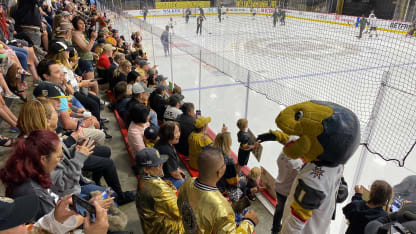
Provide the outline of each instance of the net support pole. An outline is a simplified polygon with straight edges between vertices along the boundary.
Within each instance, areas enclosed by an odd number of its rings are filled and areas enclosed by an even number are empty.
[[[199,87],[198,92],[199,90],[198,96],[199,94],[198,101],[198,109],[201,110],[201,90],[202,74],[201,76],[202,72],[202,51],[200,47],[199,59],[200,63],[199,64],[199,81],[198,83]]]
[[[150,26],[150,27],[152,44],[152,49],[153,61],[153,65],[156,65],[155,58],[156,57],[155,54],[154,46],[153,33],[153,25]]]
[[[364,144],[370,145],[373,134],[372,130],[376,127],[378,114],[385,95],[385,89],[388,84],[390,76],[390,72],[386,70],[383,74],[382,80],[374,103],[368,123],[364,132],[365,136],[364,137]],[[362,147],[358,163],[358,167],[354,174],[353,180],[352,184],[354,185],[359,184],[360,178],[366,162],[366,156],[368,152],[364,145]],[[341,226],[340,234],[345,232],[347,226],[345,221]],[[349,197],[352,197],[352,194],[355,194],[353,185],[349,191]]]
[[[408,19],[407,18],[408,13],[410,6],[410,2],[412,1],[409,0],[407,3],[407,8],[406,6],[405,13],[403,19],[404,20]]]
[[[245,107],[245,116],[244,114],[245,119],[248,119],[248,111],[249,101],[250,81],[250,71],[248,71],[247,80],[246,94]]]
[[[386,87],[388,84],[390,76],[391,75],[389,71],[385,71],[382,78],[375,102],[373,106],[369,120],[369,121],[364,132],[365,136],[364,137],[364,143],[368,146],[371,142],[373,135],[373,131],[375,128],[377,124],[377,119],[379,111],[384,99]],[[355,173],[353,183],[351,184],[358,184],[361,177],[361,173],[365,165],[366,160],[365,156],[367,155],[367,149],[363,146],[362,150],[358,164],[358,168]],[[351,187],[351,190],[349,194],[353,194],[353,187]]]
[[[173,91],[174,85],[173,69],[173,59],[172,50],[173,52],[172,45],[172,35],[173,34],[169,33],[170,35],[169,46],[170,52],[169,50],[170,55],[170,59],[171,75],[171,81],[172,85],[171,89],[172,87],[171,91]]]

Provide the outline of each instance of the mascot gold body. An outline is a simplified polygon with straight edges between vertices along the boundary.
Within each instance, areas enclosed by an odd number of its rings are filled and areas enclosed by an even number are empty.
[[[350,110],[334,103],[319,101],[308,101],[290,106],[280,112],[275,121],[277,126],[282,131],[272,131],[258,136],[258,141],[277,141],[284,145],[283,151],[290,159],[303,158],[306,163],[294,181],[284,209],[281,234],[323,234],[328,233],[331,218],[335,209],[336,196],[342,175],[342,166],[355,153],[360,141],[360,127],[358,117]]]

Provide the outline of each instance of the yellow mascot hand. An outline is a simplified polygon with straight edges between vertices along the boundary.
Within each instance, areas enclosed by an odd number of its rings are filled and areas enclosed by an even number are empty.
[[[289,135],[286,134],[280,131],[276,131],[271,130],[270,129],[268,133],[261,134],[258,136],[256,140],[260,142],[271,141],[277,141],[284,145],[285,144],[286,144],[289,139]]]
[[[277,141],[284,145],[288,142],[290,136],[285,133],[282,132],[277,130],[273,131],[273,130],[268,131],[275,136]]]

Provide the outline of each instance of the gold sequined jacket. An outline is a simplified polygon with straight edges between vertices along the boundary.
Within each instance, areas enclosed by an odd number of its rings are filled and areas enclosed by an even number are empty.
[[[194,178],[188,178],[181,186],[178,196],[178,206],[182,216],[184,226],[186,233],[197,234],[232,234],[236,233],[241,234],[251,234],[254,230],[254,224],[249,220],[243,220],[241,224],[237,227],[235,220],[235,214],[230,204],[219,191],[216,187],[209,186],[199,183],[198,179]]]
[[[145,175],[141,177],[138,187],[138,190],[136,200],[136,207],[142,224],[143,230],[145,234],[154,234],[158,233],[169,234],[180,234],[185,233],[184,230],[181,217],[177,205],[176,189],[170,181],[165,181],[157,176],[147,176]]]

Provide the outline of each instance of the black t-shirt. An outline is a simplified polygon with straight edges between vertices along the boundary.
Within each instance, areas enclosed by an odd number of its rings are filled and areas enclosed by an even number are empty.
[[[43,1],[37,0],[20,0],[17,9],[13,12],[12,17],[14,18],[16,22],[16,26],[24,25],[29,26],[36,26],[41,27],[41,15],[38,7],[40,6]]]
[[[224,174],[221,178],[217,184],[217,186],[220,190],[221,192],[225,192],[230,190],[230,188],[235,188],[237,185],[237,174],[235,165],[235,161],[230,157],[226,155],[222,155],[224,156],[224,160],[226,165],[226,169]],[[234,177],[235,179],[235,180],[233,179]]]
[[[127,110],[126,117],[125,115],[126,119],[123,119],[125,122],[127,129],[128,127],[129,126],[131,121],[129,113],[130,113],[132,108],[135,104],[139,104],[144,105],[146,104],[140,102],[134,98],[132,98],[127,102],[126,106]]]
[[[150,96],[149,97],[149,105],[157,114],[158,119],[159,121],[163,121],[164,119],[164,113],[166,109],[165,100],[163,97],[155,92],[152,92]]]
[[[188,138],[191,133],[194,129],[194,118],[191,116],[184,114],[183,114],[178,117],[177,121],[179,122],[180,126],[181,135],[180,136],[179,142],[176,146],[176,148],[180,154],[187,156],[189,155],[189,149]]]
[[[179,158],[173,146],[172,146],[166,141],[165,141],[160,140],[155,143],[154,148],[158,150],[161,155],[165,155],[169,156],[168,160],[163,165],[164,178],[165,177],[171,177],[171,172],[176,171],[179,167]]]

